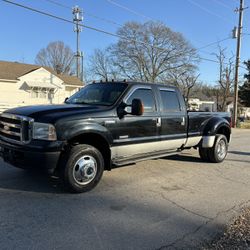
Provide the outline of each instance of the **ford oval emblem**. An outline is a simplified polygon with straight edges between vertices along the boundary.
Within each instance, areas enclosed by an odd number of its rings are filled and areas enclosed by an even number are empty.
[[[9,131],[10,129],[10,127],[6,125],[4,125],[4,130]]]

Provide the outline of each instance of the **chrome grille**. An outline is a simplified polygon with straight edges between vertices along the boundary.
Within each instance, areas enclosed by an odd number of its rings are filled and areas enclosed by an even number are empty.
[[[4,113],[0,115],[0,138],[1,138],[8,141],[13,141],[17,143],[26,143],[30,141],[31,139],[31,132],[33,119],[28,117],[16,115],[5,113]]]

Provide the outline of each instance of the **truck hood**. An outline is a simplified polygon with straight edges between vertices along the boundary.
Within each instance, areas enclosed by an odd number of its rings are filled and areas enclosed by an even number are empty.
[[[54,123],[57,120],[68,117],[77,116],[86,114],[86,115],[91,113],[92,114],[98,112],[106,110],[111,107],[103,106],[87,105],[65,104],[56,105],[50,104],[52,105],[39,105],[29,106],[19,107],[8,110],[4,112],[12,114],[25,116],[30,117],[35,119],[35,121],[46,122]]]

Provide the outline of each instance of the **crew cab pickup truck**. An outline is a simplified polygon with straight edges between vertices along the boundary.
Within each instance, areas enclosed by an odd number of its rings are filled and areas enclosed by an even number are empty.
[[[58,105],[46,105],[19,107],[7,110],[0,115],[0,150],[3,160],[19,168],[42,168],[52,175],[58,175],[66,187],[73,192],[83,192],[88,191],[95,187],[100,180],[104,170],[111,170],[113,166],[119,166],[143,160],[162,157],[173,154],[179,153],[184,150],[193,147],[198,149],[202,160],[217,163],[222,162],[226,156],[231,133],[230,123],[231,119],[229,113],[201,112],[188,112],[183,98],[179,90],[175,87],[157,84],[129,82],[90,83],[66,100],[64,104]]]

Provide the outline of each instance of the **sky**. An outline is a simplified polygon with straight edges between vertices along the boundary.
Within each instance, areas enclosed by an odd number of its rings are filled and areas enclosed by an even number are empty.
[[[218,64],[203,59],[216,60],[214,53],[218,52],[216,41],[231,37],[231,32],[234,26],[238,25],[238,14],[233,11],[239,6],[239,0],[122,0],[19,0],[10,0],[13,2],[19,3],[67,19],[72,20],[72,14],[71,7],[77,5],[83,9],[84,17],[83,24],[113,33],[115,33],[119,27],[128,21],[132,21],[145,22],[150,20],[161,21],[174,31],[182,33],[187,40],[197,49],[199,54],[202,59],[198,66],[200,75],[199,80],[208,84],[215,85],[218,78]],[[73,25],[68,23],[45,16],[7,3],[0,0],[1,21],[0,24],[1,35],[0,46],[0,60],[9,61],[15,61],[33,64],[36,56],[40,49],[45,47],[52,41],[62,41],[74,51],[76,50],[76,35],[73,31]],[[80,36],[80,48],[84,53],[85,63],[96,48],[102,49],[117,41],[117,38],[108,35],[84,28]],[[250,14],[250,8],[244,11],[243,26],[243,32],[241,54],[241,62],[250,58]],[[229,39],[220,43],[221,47],[227,48],[228,57],[235,53],[236,49],[236,39]],[[240,68],[240,77],[246,72],[244,68]],[[250,0],[245,0],[245,7],[250,6]],[[201,49],[203,47],[215,42],[215,44]]]

